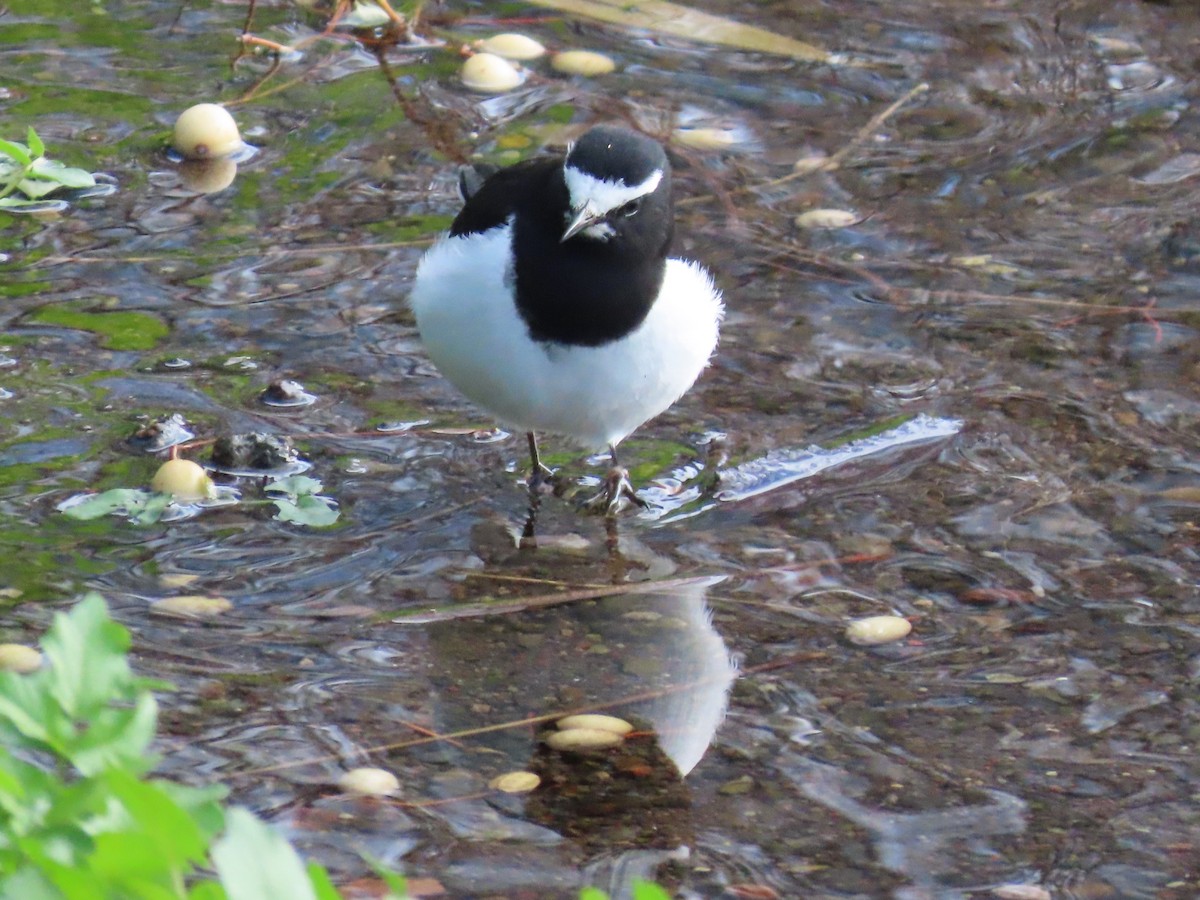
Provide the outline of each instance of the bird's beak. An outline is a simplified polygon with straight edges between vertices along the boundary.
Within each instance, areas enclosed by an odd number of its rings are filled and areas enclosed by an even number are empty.
[[[603,216],[589,203],[574,211],[574,216],[562,235],[560,243],[565,242],[588,227],[602,220]]]

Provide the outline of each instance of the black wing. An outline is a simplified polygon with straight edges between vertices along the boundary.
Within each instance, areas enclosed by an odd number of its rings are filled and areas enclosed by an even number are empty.
[[[460,172],[460,188],[466,203],[453,222],[449,232],[451,236],[481,233],[504,224],[522,201],[532,195],[540,194],[547,189],[551,178],[561,173],[563,158],[559,156],[545,156],[523,161],[514,165],[488,173],[487,169],[478,167]]]

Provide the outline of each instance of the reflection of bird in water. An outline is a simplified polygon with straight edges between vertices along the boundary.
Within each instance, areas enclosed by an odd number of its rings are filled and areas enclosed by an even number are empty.
[[[622,747],[594,755],[562,754],[539,745],[535,729],[510,729],[469,741],[471,764],[485,763],[490,771],[531,768],[543,776],[543,784],[534,794],[441,804],[429,809],[462,837],[511,837],[541,843],[566,836],[613,878],[648,877],[661,854],[692,842],[689,796],[683,777],[700,762],[723,718],[736,668],[711,619],[705,600],[708,583],[695,579],[667,592],[643,591],[485,619],[462,619],[433,625],[428,633],[436,658],[434,692],[438,731],[446,732],[565,710],[596,709],[628,719],[641,730]],[[623,539],[623,551],[643,562],[654,577],[669,576],[672,564]],[[476,528],[474,545],[484,557],[500,552],[487,524]],[[616,897],[626,893],[618,884],[600,884]],[[445,752],[464,766],[462,751],[447,747]],[[596,565],[566,558],[563,567]],[[624,858],[632,850],[656,852]],[[542,549],[538,562],[550,562]]]

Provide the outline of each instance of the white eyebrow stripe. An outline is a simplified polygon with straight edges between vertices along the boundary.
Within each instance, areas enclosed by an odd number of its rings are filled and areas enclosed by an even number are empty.
[[[604,214],[616,209],[635,199],[648,195],[657,188],[663,177],[663,171],[658,169],[642,182],[633,186],[626,185],[623,181],[598,178],[571,166],[565,166],[564,177],[569,192],[571,207],[577,210],[589,203],[598,214]]]

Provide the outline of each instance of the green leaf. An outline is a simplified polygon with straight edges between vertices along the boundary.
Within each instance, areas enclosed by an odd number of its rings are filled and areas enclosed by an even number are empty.
[[[5,154],[13,159],[23,168],[27,167],[32,163],[32,159],[27,148],[20,143],[0,140],[0,152]]]
[[[95,849],[88,862],[98,873],[115,880],[137,876],[168,885],[206,860],[208,840],[203,830],[186,809],[178,804],[164,783],[142,781],[128,771],[112,770],[104,774],[103,784],[110,796],[120,803],[125,821],[121,830],[97,835]]]
[[[27,130],[27,140],[30,151],[33,157],[38,158],[44,156],[44,145],[32,126],[29,126]]]
[[[339,511],[334,500],[329,497],[307,495],[297,497],[294,501],[282,498],[273,500],[277,508],[277,518],[282,521],[314,527],[325,527],[335,524],[339,517]]]
[[[27,198],[10,195],[11,196],[0,197],[0,208],[16,208],[46,205],[46,201],[32,200]]]
[[[105,603],[97,593],[90,593],[68,613],[57,613],[50,630],[41,643],[49,664],[37,674],[48,679],[47,692],[71,720],[87,720],[105,713],[113,702],[131,700],[150,683],[133,676],[126,656],[131,643],[128,631],[109,617]],[[111,710],[128,716],[130,751],[136,754],[143,750],[136,745],[144,736],[148,712],[143,708],[147,702],[139,697],[134,709]],[[98,747],[85,741],[79,749],[94,752]],[[106,726],[104,719],[92,723],[93,728]],[[152,704],[154,699],[148,694],[144,695]]]
[[[318,494],[322,489],[323,485],[319,480],[305,475],[296,475],[275,480],[266,485],[265,490],[272,492],[282,492],[294,497]]]
[[[362,856],[388,888],[390,898],[407,898],[408,894],[406,881],[403,876],[393,871],[380,861],[369,855]]]
[[[671,900],[670,894],[663,888],[655,883],[647,881],[635,880],[633,884],[633,896],[634,900]]]
[[[131,508],[140,508],[146,501],[150,493],[139,489],[119,488],[92,495],[87,499],[61,509],[64,515],[79,520],[90,520],[118,512],[127,512]]]
[[[30,175],[38,178],[56,183],[55,187],[80,188],[94,187],[96,183],[94,176],[85,170],[77,168],[69,167],[58,161],[41,158],[34,161],[30,169]]]
[[[314,862],[308,862],[307,867],[307,872],[318,900],[342,900],[342,896],[333,883],[324,867]],[[407,897],[407,892],[403,891],[394,895],[401,900]],[[403,879],[400,879],[401,885],[403,885]]]
[[[34,200],[40,199],[46,195],[60,189],[61,185],[51,181],[45,181],[34,178],[23,178],[17,185],[17,190],[24,194],[28,198]]]
[[[172,501],[171,495],[130,488],[117,488],[89,496],[86,500],[59,508],[65,516],[80,520],[89,520],[112,514],[127,515],[135,524],[142,525],[152,524],[159,520]]]
[[[590,886],[580,889],[579,900],[609,900],[608,894],[604,891],[595,887]]]
[[[294,848],[279,834],[244,808],[236,807],[227,812],[227,831],[213,846],[212,859],[229,900],[262,900],[266,898],[287,898],[291,900],[319,900],[307,870]]]

